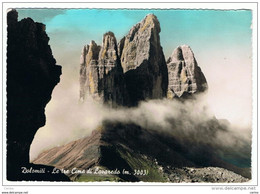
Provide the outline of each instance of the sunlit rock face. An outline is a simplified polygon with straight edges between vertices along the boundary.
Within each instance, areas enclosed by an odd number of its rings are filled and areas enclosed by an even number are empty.
[[[193,94],[206,91],[208,87],[205,77],[197,63],[193,53],[190,47],[186,45],[180,46],[173,51],[173,53],[166,62],[160,42],[160,23],[155,15],[149,13],[142,21],[131,28],[127,35],[122,38],[117,45],[116,38],[112,32],[104,33],[102,46],[98,46],[93,40],[89,45],[84,46],[81,57],[80,68],[80,98],[82,102],[89,96],[100,102],[104,103],[113,107],[120,105],[135,106],[142,100],[170,98],[168,99],[179,98],[183,99],[194,96]]]
[[[108,32],[103,35],[103,41],[102,46],[98,46],[93,40],[88,46],[84,46],[81,57],[80,78],[80,98],[82,102],[89,96],[96,100],[111,106],[114,107],[118,105],[124,105],[126,102],[124,83],[123,73],[117,51],[117,42],[115,37],[112,32]]]
[[[206,91],[208,87],[206,79],[199,66],[198,65],[193,53],[190,47],[186,45],[182,45],[182,46],[177,47],[167,61],[168,73],[169,80],[167,96],[169,99],[176,98],[186,97],[192,94],[201,92]]]
[[[99,97],[98,90],[99,68],[98,63],[98,59],[100,48],[94,41],[90,41],[92,42],[90,44],[83,47],[81,58],[80,79],[80,99],[83,100],[85,99],[86,95],[89,95],[88,94],[93,96],[93,98],[97,98]]]

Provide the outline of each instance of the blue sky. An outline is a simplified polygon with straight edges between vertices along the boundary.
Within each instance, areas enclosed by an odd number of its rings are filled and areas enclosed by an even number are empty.
[[[51,42],[52,46],[59,46],[61,40],[63,40],[63,46],[72,48],[76,48],[90,42],[92,39],[101,44],[101,39],[103,34],[108,31],[113,31],[119,41],[128,32],[131,27],[143,19],[147,14],[152,13],[158,17],[161,27],[161,43],[164,49],[166,58],[171,54],[173,49],[182,44],[188,44],[194,49],[201,50],[202,45],[207,49],[213,50],[217,48],[226,47],[230,48],[240,46],[246,47],[246,49],[250,49],[251,45],[251,31],[250,27],[252,18],[250,10],[232,10],[228,11],[214,10],[130,10],[124,9],[120,10],[94,9],[70,9],[66,10],[62,9],[24,9],[19,11],[19,18],[30,17],[37,21],[45,23],[47,27],[47,32],[51,38]]]

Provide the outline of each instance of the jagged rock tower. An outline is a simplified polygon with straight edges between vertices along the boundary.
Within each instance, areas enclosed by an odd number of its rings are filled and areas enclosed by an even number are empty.
[[[91,41],[90,45],[84,46],[81,56],[80,79],[80,99],[83,101],[89,95],[93,97],[94,99],[112,106],[121,105],[125,104],[125,97],[124,93],[125,93],[123,77],[123,73],[117,51],[117,42],[115,37],[112,32],[108,32],[103,35],[103,42],[102,47],[97,45],[94,41]]]
[[[51,98],[52,91],[56,85],[60,80],[61,70],[61,66],[56,65],[56,61],[52,55],[52,51],[49,44],[49,38],[45,31],[45,24],[35,22],[30,18],[23,19],[18,22],[18,12],[12,8],[7,14],[7,30],[8,34],[7,47],[7,179],[13,181],[24,180],[69,180],[66,176],[59,173],[55,175],[50,173],[53,168],[49,166],[37,165],[31,164],[29,158],[29,150],[35,134],[40,127],[44,126],[46,121],[45,114],[45,107]],[[42,168],[46,169],[46,173],[42,174],[26,173],[22,173],[21,167],[37,169]]]
[[[184,45],[176,48],[171,56],[166,63],[162,47],[161,47],[159,34],[161,29],[157,18],[154,14],[149,14],[139,23],[132,27],[128,34],[122,38],[117,47],[116,39],[112,31],[104,34],[102,47],[98,45],[93,41],[88,45],[83,48],[81,57],[80,80],[80,98],[83,102],[87,95],[91,95],[94,99],[113,106],[121,105],[134,106],[138,105],[138,101],[153,99],[158,99],[166,97],[170,99],[176,98],[180,98],[184,99],[191,96],[191,94],[202,92],[208,88],[205,77],[197,63],[193,53],[189,46]]]
[[[84,47],[82,51],[80,65],[81,65],[80,70],[80,100],[84,100],[86,96],[86,91],[90,91],[89,92],[94,98],[98,98],[99,97],[98,90],[98,73],[99,75],[98,66],[98,57],[100,49],[100,45],[99,47],[93,40],[89,45],[84,46]]]
[[[160,31],[160,25],[158,20],[156,16],[152,14],[149,14],[139,23],[134,26],[124,38],[120,41],[119,46],[119,53],[124,74],[125,78],[126,87],[128,92],[130,101],[130,105],[137,105],[138,101],[149,99],[156,99],[166,97],[167,91],[168,79],[167,68],[162,48],[160,44],[160,39],[159,35]]]
[[[198,65],[193,53],[190,47],[186,45],[184,45],[176,48],[173,52],[171,56],[167,61],[168,72],[169,82],[167,96],[167,98],[171,99],[174,98],[183,98],[188,97],[192,94],[202,92],[206,90],[207,90],[208,86],[206,80],[206,79],[199,66]]]

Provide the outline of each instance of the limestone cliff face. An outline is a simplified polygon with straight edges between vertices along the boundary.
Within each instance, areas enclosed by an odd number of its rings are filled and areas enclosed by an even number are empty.
[[[159,22],[155,15],[149,14],[142,21],[131,28],[128,34],[119,41],[118,46],[114,34],[111,32],[106,33],[103,38],[103,44],[101,48],[93,41],[88,45],[83,48],[81,58],[80,81],[80,98],[83,102],[87,95],[91,95],[94,99],[113,106],[119,105],[136,106],[141,100],[158,99],[166,97],[170,99],[177,98],[184,99],[193,96],[192,94],[205,91],[208,87],[205,77],[197,63],[193,53],[190,47],[185,45],[177,47],[166,63],[162,47],[161,47],[159,34],[161,30]]]
[[[91,44],[84,47],[82,53],[81,57],[80,80],[80,97],[83,102],[88,95],[99,101],[103,102],[112,106],[123,105],[125,100],[124,95],[125,90],[124,88],[123,73],[117,51],[117,44],[115,36],[112,32],[108,32],[104,34],[102,46],[98,46],[93,40]]]
[[[136,105],[139,101],[149,99],[156,99],[165,97],[167,91],[168,79],[167,68],[162,48],[160,44],[160,39],[159,35],[160,31],[160,25],[156,15],[148,14],[144,20],[134,26],[124,38],[120,41],[119,46],[119,52],[122,66],[125,77],[126,87],[129,94],[130,102],[131,105]]]
[[[174,98],[180,98],[184,97],[184,98],[192,94],[201,92],[206,91],[208,87],[206,79],[199,66],[198,65],[193,53],[190,47],[186,45],[182,45],[184,46],[180,46],[174,50],[172,56],[167,60],[168,74],[169,82],[168,87],[167,98],[171,99]]]
[[[80,97],[83,101],[88,93],[92,95],[92,97],[96,99],[99,98],[98,88],[99,72],[98,59],[100,48],[93,40],[89,45],[84,46],[81,57],[80,80]]]
[[[46,105],[51,98],[52,91],[56,84],[59,82],[61,73],[61,66],[56,65],[56,60],[53,58],[50,46],[48,45],[49,39],[45,31],[45,25],[40,23],[35,22],[29,18],[24,19],[18,22],[18,14],[16,10],[10,10],[7,15],[8,32],[7,61],[7,180],[69,180],[64,176],[48,176],[48,173],[40,175],[26,174],[21,173],[21,166],[32,167],[36,169],[40,167],[29,163],[29,149],[35,134],[39,128],[45,125],[45,116],[44,111]],[[45,168],[51,169],[51,167],[46,167]]]

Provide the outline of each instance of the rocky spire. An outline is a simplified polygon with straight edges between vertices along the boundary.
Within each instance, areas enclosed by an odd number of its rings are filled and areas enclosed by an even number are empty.
[[[81,64],[80,73],[80,98],[82,102],[88,95],[97,100],[113,106],[120,105],[124,104],[124,90],[123,74],[120,62],[117,51],[117,42],[115,37],[112,32],[108,32],[103,35],[103,41],[102,46],[98,46],[93,40],[89,45],[83,47],[80,63]]]
[[[56,85],[60,80],[61,70],[61,66],[56,65],[56,61],[53,56],[51,48],[49,44],[49,38],[45,31],[45,24],[34,22],[30,17],[17,22],[18,12],[12,8],[7,14],[7,37],[8,35],[7,44],[7,179],[13,181],[40,180],[38,181],[47,180],[63,180],[67,181],[69,180],[66,176],[59,173],[55,175],[51,173],[53,168],[49,166],[37,165],[30,163],[29,158],[29,153],[31,144],[36,133],[39,128],[45,125],[46,120],[45,115],[45,107],[51,98],[52,91]],[[36,170],[40,168],[47,169],[45,174],[22,173],[22,166],[28,169],[32,168]]]
[[[100,74],[100,78],[102,78],[106,75],[114,68],[118,66],[120,66],[119,58],[117,52],[117,42],[113,32],[108,32],[103,35],[103,41],[101,49],[99,53],[99,62],[100,68],[99,70]]]
[[[18,12],[14,9],[10,9],[9,11],[8,9],[7,18],[7,23],[10,28],[10,25],[15,24],[18,22]]]
[[[152,14],[149,14],[139,23],[134,26],[124,38],[120,41],[119,46],[119,50],[122,68],[125,75],[126,87],[129,94],[130,100],[130,105],[136,105],[140,100],[162,98],[166,96],[167,91],[168,79],[167,68],[162,48],[160,44],[160,39],[159,35],[160,31],[160,25],[158,20],[156,16]]]
[[[91,95],[95,99],[108,103],[131,106],[136,106],[139,101],[153,99],[181,97],[183,98],[191,94],[201,92],[207,90],[207,82],[197,63],[193,53],[189,46],[183,45],[174,50],[172,55],[166,63],[162,47],[161,47],[159,34],[161,30],[159,21],[155,15],[149,13],[142,21],[131,28],[128,34],[119,41],[118,47],[115,35],[111,32],[104,33],[102,47],[98,46],[94,41],[83,48],[81,59],[80,82],[80,97],[83,101],[87,95]]]
[[[205,91],[208,87],[206,79],[199,66],[198,65],[193,53],[190,47],[186,45],[182,45],[182,46],[177,47],[173,52],[171,57],[167,60],[168,74],[169,81],[167,97],[171,99],[175,97],[186,97],[186,95]]]
[[[86,94],[88,93],[92,95],[94,97],[98,97],[98,83],[97,81],[99,76],[98,65],[98,57],[100,49],[100,45],[99,47],[93,40],[89,45],[84,46],[82,52],[80,62],[81,67],[80,68],[80,99],[82,102],[86,98]]]

